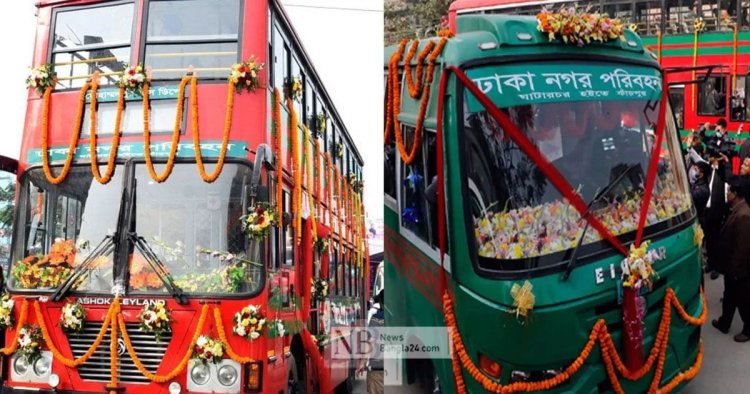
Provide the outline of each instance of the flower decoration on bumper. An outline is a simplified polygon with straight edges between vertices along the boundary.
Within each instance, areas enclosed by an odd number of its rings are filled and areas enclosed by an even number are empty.
[[[266,203],[259,203],[254,208],[250,208],[249,213],[242,217],[243,229],[250,239],[264,239],[270,232],[271,227],[277,223],[278,219],[278,213],[273,205]]]
[[[164,302],[158,302],[157,304],[146,304],[138,317],[140,325],[140,330],[149,333],[153,333],[157,342],[159,341],[164,334],[171,332],[171,318]]]
[[[261,307],[257,305],[248,305],[241,310],[242,311],[236,313],[233,320],[235,322],[233,329],[234,334],[252,340],[258,339],[260,337],[267,320],[261,310]]]
[[[636,247],[633,243],[630,248],[629,255],[623,260],[621,265],[622,271],[622,275],[623,287],[630,287],[637,290],[645,286],[650,289],[654,279],[658,278],[658,274],[653,270],[652,265],[657,258],[655,250],[648,251],[648,247],[651,241],[647,241],[642,243],[640,247]]]
[[[13,312],[14,306],[14,301],[7,292],[0,299],[0,330],[4,330],[7,328],[12,326],[14,322]]]
[[[311,286],[311,298],[312,300],[324,302],[328,296],[328,280],[321,278],[313,278]]]
[[[133,94],[141,94],[143,87],[150,82],[150,79],[142,65],[138,64],[138,65],[129,66],[121,74],[119,83],[121,87],[125,88],[125,90]]]
[[[602,43],[618,39],[624,39],[624,28],[622,22],[618,19],[611,19],[606,14],[581,12],[575,7],[568,7],[562,6],[558,12],[548,11],[545,7],[537,16],[538,24],[537,29],[548,36],[549,41],[553,41],[559,38],[566,44],[574,44],[580,46],[596,41]]]
[[[47,288],[57,287],[60,284],[69,276],[75,263],[77,250],[73,240],[65,240],[58,237],[50,248],[50,253],[46,255],[42,254],[32,255],[28,256],[13,266],[11,274],[17,286],[24,289]]]
[[[223,357],[225,349],[225,345],[219,340],[203,335],[201,335],[196,342],[193,351],[193,357],[205,364],[206,363],[211,362],[215,364],[220,362]]]
[[[86,313],[81,304],[77,302],[73,303],[70,302],[65,304],[61,310],[61,313],[59,325],[66,333],[79,333],[83,330]]]
[[[264,63],[259,63],[255,61],[255,57],[253,55],[248,61],[235,64],[231,67],[231,73],[228,78],[235,86],[235,90],[239,93],[241,93],[243,89],[249,92],[252,92],[261,86],[260,83],[259,73],[265,67]]]
[[[302,80],[300,76],[293,76],[295,77],[285,79],[284,88],[285,93],[285,97],[291,98],[295,101],[300,102],[303,94],[303,87]]]
[[[27,89],[35,89],[41,96],[47,88],[53,88],[55,84],[55,75],[52,64],[44,64],[38,67],[32,68],[31,73],[26,80]]]
[[[21,328],[18,334],[18,351],[30,364],[40,357],[41,351],[44,341],[42,333],[39,327],[26,324]]]

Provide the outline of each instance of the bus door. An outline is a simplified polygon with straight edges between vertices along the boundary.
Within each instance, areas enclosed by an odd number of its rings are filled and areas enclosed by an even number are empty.
[[[328,248],[319,247],[314,242],[311,249],[312,253],[312,274],[311,279],[327,278],[330,255]],[[326,332],[327,328],[325,325],[324,314],[325,302],[311,299],[311,305],[308,323],[308,329],[312,335],[317,335],[322,332]],[[328,227],[318,222],[316,227],[318,239],[325,239],[329,236],[330,230]]]

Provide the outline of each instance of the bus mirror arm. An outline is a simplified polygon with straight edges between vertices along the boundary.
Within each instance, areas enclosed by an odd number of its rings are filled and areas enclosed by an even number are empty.
[[[274,170],[274,157],[270,147],[266,144],[260,144],[255,152],[255,162],[253,167],[253,171],[251,179],[250,188],[248,195],[250,201],[254,203],[258,195],[258,191],[262,169]]]

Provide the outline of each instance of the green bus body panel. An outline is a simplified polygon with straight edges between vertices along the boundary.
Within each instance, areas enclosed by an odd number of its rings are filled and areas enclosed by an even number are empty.
[[[469,354],[476,364],[479,352],[501,364],[503,373],[500,382],[507,384],[512,370],[535,371],[567,367],[581,352],[596,321],[604,318],[619,350],[622,335],[621,307],[617,302],[616,280],[611,278],[610,267],[619,267],[623,256],[615,254],[596,260],[581,260],[566,282],[561,280],[561,272],[530,278],[536,302],[529,319],[515,317],[510,290],[514,283],[522,283],[524,279],[500,280],[478,275],[471,261],[469,245],[476,241],[466,231],[461,183],[461,155],[455,104],[455,78],[450,78],[445,98],[444,145],[450,260],[449,287],[454,294],[459,331]],[[604,56],[609,61],[636,61],[657,67],[657,62],[634,33],[626,31],[626,40],[580,47],[551,42],[536,30],[536,19],[497,15],[459,16],[457,36],[449,41],[436,68],[425,123],[427,130],[435,128],[438,85],[442,68],[448,65],[480,64],[483,60],[495,62],[511,59],[528,62],[535,57],[588,59],[593,63]],[[400,206],[396,212],[386,203],[385,210],[385,279],[387,284],[386,317],[388,326],[437,326],[443,324],[440,264],[403,235],[410,231],[400,228]],[[663,299],[667,288],[672,288],[690,315],[697,316],[703,310],[699,289],[702,274],[699,250],[695,245],[693,228],[688,222],[679,229],[655,238],[652,248],[666,250],[666,258],[654,264],[655,270],[660,274],[653,291],[645,295],[648,307],[644,322],[645,351],[650,352],[662,314]],[[669,341],[662,384],[694,363],[700,338],[700,328],[685,324],[673,310]],[[597,345],[584,367],[567,382],[550,392],[598,393],[600,389],[609,389],[605,368]],[[419,110],[419,101],[411,98],[402,81],[400,122],[414,126]],[[449,360],[433,360],[444,392],[453,392],[454,378]],[[626,392],[645,392],[651,382],[652,372],[637,382],[621,381]],[[485,391],[465,372],[464,377],[469,392],[478,393]],[[497,49],[479,50],[479,43],[497,42]],[[525,43],[516,39],[519,33],[528,33],[533,38]],[[386,63],[397,48],[390,47],[385,50]],[[604,281],[597,284],[597,269],[603,274]],[[420,43],[420,50],[425,47],[426,40]]]

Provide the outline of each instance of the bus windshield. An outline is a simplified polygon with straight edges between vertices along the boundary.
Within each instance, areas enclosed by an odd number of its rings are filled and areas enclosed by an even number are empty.
[[[661,78],[656,69],[598,64],[535,65],[531,64],[521,74],[506,66],[469,70],[468,75],[511,119],[591,207],[591,212],[616,236],[631,234],[637,229],[645,181],[653,146],[661,89]],[[504,131],[465,88],[462,122],[465,141],[463,150],[466,175],[467,214],[471,214],[471,229],[474,233],[479,264],[483,268],[509,271],[535,269],[564,263],[583,235],[586,222],[515,143],[506,136]],[[654,231],[657,226],[668,228],[690,217],[691,201],[672,114],[668,108],[664,144],[660,150],[656,182],[647,218],[647,229]],[[597,231],[589,228],[582,241],[582,256],[606,247]]]
[[[167,294],[167,288],[146,257],[152,252],[163,263],[177,286],[189,294],[216,294],[255,293],[263,283],[264,247],[249,244],[241,225],[241,217],[245,208],[244,191],[250,181],[252,170],[244,165],[226,163],[221,176],[213,183],[204,183],[197,174],[193,163],[176,164],[168,180],[162,183],[153,182],[144,164],[135,164],[136,189],[135,233],[144,239],[145,248],[132,244],[128,258],[129,282],[128,293],[134,295],[145,293]],[[93,179],[89,166],[74,167],[64,182],[56,186],[48,183],[42,169],[31,169],[24,177],[21,191],[25,226],[16,237],[24,243],[14,248],[17,253],[11,272],[11,288],[19,290],[51,290],[59,286],[85,258],[101,244],[107,246],[108,238],[118,230],[118,214],[121,206],[124,167],[119,165],[112,180],[105,186]],[[113,285],[113,264],[118,250],[113,245],[88,265],[85,273],[73,286],[73,292],[109,293]],[[248,257],[248,250],[255,252]]]

